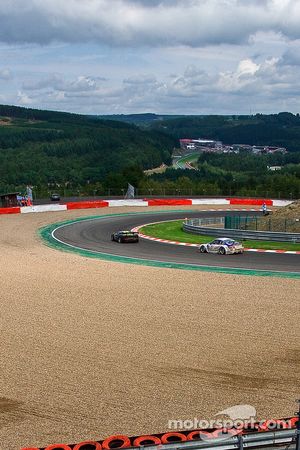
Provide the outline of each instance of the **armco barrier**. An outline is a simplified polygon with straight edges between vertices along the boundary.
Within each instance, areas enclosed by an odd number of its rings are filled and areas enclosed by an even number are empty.
[[[228,237],[234,239],[270,241],[279,242],[285,242],[300,243],[300,233],[277,232],[261,231],[243,230],[229,229],[219,228],[200,226],[190,224],[190,221],[195,223],[195,219],[191,219],[191,221],[187,220],[183,224],[183,230],[188,233],[199,235],[216,236],[221,236],[225,234]]]

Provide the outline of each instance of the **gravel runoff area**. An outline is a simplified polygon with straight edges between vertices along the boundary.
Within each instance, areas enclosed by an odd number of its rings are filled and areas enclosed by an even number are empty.
[[[300,352],[299,312],[300,282],[296,280],[229,275],[147,267],[101,261],[62,252],[46,247],[37,235],[37,229],[46,224],[76,217],[134,211],[131,207],[51,213],[0,216],[1,281],[0,352],[0,450],[12,450],[31,445],[41,447],[54,442],[77,442],[89,438],[99,439],[115,433],[136,434],[166,431],[169,419],[210,419],[219,411],[236,404],[250,404],[256,407],[259,418],[289,416],[295,412],[295,399],[299,397],[299,374]],[[140,212],[149,208],[136,208]]]

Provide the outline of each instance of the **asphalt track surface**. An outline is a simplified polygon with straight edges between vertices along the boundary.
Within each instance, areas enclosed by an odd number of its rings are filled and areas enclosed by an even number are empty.
[[[161,243],[140,238],[139,243],[127,243],[121,244],[111,241],[112,232],[120,230],[129,230],[137,226],[149,223],[176,219],[193,218],[204,216],[208,217],[219,216],[221,211],[173,212],[162,213],[142,213],[106,216],[89,220],[80,221],[58,227],[53,233],[54,238],[62,242],[77,248],[119,256],[165,262],[217,267],[249,269],[300,273],[300,255],[247,252],[241,255],[200,254],[195,247],[181,246]]]

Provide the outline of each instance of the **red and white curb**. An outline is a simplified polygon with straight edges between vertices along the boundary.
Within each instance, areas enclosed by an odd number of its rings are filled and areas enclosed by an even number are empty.
[[[179,246],[183,246],[199,248],[200,242],[199,244],[183,242],[168,240],[157,238],[141,233],[138,231],[145,226],[157,224],[163,222],[153,222],[155,223],[150,223],[142,225],[136,227],[131,230],[133,232],[139,232],[139,238],[140,237],[149,240],[161,243],[175,245]],[[243,249],[248,252],[266,253],[270,253],[291,254],[300,255],[300,251],[296,251],[280,250],[281,249],[275,250],[260,249],[248,248]],[[237,211],[258,211],[253,209],[251,209],[253,210],[247,210],[243,209]],[[209,210],[205,210],[208,211],[219,211],[215,209],[211,209]],[[228,210],[231,211],[235,211],[233,210]]]

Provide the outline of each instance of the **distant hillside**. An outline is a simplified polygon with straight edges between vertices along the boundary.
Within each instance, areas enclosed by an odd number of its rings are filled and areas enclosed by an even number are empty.
[[[151,128],[162,131],[172,136],[177,139],[182,138],[204,138],[220,140],[226,144],[232,144],[271,145],[281,147],[286,147],[289,151],[294,152],[300,151],[300,118],[299,114],[295,115],[287,112],[283,112],[278,114],[266,115],[258,114],[254,116],[188,116],[163,120],[158,122],[153,122]]]
[[[35,197],[49,197],[49,192],[57,192],[64,196],[124,195],[128,182],[138,188],[139,195],[182,195],[242,195],[296,198],[300,196],[300,116],[284,112],[276,115],[236,116],[160,116],[153,114],[135,114],[127,116],[105,116],[105,118],[0,105],[0,192],[19,190],[24,191],[26,184],[32,184]],[[173,149],[179,145],[178,139],[183,137],[220,139],[225,143],[243,143],[286,147],[290,151],[285,155],[256,156],[247,154],[216,155],[204,154],[198,158],[198,171],[175,169],[158,170],[147,175],[142,171],[170,164]],[[273,172],[267,168],[273,165],[283,166],[281,170]]]
[[[143,127],[147,127],[151,126],[154,122],[159,122],[170,119],[178,118],[185,116],[177,115],[159,115],[151,113],[145,113],[143,114],[132,114],[126,115],[122,114],[116,115],[112,115],[94,116],[100,119],[120,121],[137,125]]]
[[[127,169],[126,178],[130,180],[130,168],[137,170],[147,169],[159,166],[163,163],[169,163],[172,150],[176,142],[175,138],[166,135],[157,130],[144,131],[132,124],[110,120],[101,120],[92,117],[60,112],[37,110],[4,105],[0,105],[0,191],[5,191],[28,183],[40,186],[54,185],[74,186],[103,182],[107,176],[111,176],[110,185],[127,185],[123,180],[113,179]]]

